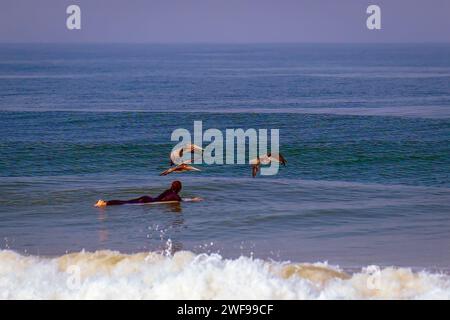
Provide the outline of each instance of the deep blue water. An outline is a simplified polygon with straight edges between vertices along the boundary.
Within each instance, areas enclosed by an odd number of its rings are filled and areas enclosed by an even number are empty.
[[[450,45],[0,45],[0,237],[3,246],[22,252],[50,255],[79,250],[114,249],[126,252],[165,249],[221,252],[225,256],[251,255],[296,261],[328,261],[346,266],[374,264],[448,268],[450,260]],[[200,166],[203,172],[158,176],[168,166],[168,155],[175,142],[169,141],[172,130],[179,128],[193,129],[194,120],[202,120],[204,128],[280,128],[281,151],[289,163],[275,176],[252,179],[249,165]],[[183,197],[204,197],[204,202],[175,205],[110,207],[103,210],[91,207],[98,198],[126,198],[162,192],[174,178],[184,182]]]

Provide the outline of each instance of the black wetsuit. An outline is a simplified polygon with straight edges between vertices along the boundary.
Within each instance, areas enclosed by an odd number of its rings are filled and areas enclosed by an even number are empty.
[[[149,196],[143,196],[135,199],[127,200],[110,200],[106,202],[108,206],[111,205],[133,204],[147,203],[156,202],[179,201],[181,201],[181,197],[174,191],[172,189],[168,189],[155,198],[153,198]]]

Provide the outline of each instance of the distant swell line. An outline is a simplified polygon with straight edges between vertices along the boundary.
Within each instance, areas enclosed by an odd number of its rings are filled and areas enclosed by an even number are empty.
[[[179,108],[170,112],[177,113],[215,114],[301,114],[324,115],[353,116],[376,116],[399,117],[419,118],[442,119],[450,118],[450,106],[426,106],[418,107],[384,107],[376,108],[362,107],[346,108],[345,107],[333,108],[324,107],[316,108],[231,108],[219,110],[214,108],[208,109],[192,109],[180,110]],[[45,108],[38,109],[34,108],[8,108],[2,107],[0,112],[7,112],[11,113],[18,112],[35,112],[39,113],[52,112],[87,113],[167,113],[167,110],[161,109],[148,110],[140,109],[104,109],[100,110],[84,109],[71,109],[57,108],[53,109]]]

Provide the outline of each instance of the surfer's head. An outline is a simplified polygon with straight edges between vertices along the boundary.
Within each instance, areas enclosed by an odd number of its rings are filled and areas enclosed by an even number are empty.
[[[182,187],[182,185],[180,181],[173,181],[171,185],[171,190],[177,193],[181,191]]]

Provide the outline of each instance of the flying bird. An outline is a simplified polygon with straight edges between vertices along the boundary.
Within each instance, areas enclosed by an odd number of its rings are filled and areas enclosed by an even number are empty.
[[[283,165],[284,166],[286,166],[287,161],[285,159],[281,154],[274,154],[268,153],[260,157],[258,155],[256,159],[249,160],[252,168],[252,177],[256,177],[257,172],[259,172],[261,163],[263,165],[267,165],[271,163],[272,161],[277,162]]]

